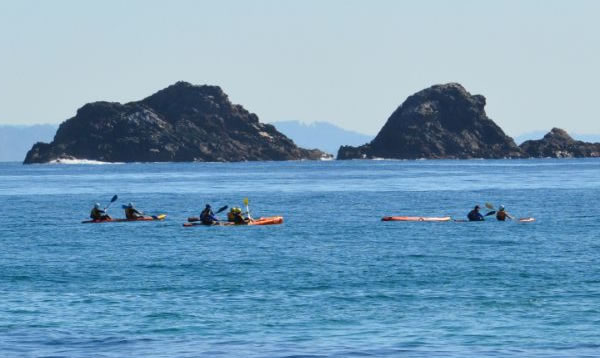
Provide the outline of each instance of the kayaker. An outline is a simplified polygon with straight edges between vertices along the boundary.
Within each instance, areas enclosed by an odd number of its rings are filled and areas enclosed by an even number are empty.
[[[124,207],[125,213],[126,218],[129,220],[134,220],[144,217],[143,213],[139,211],[134,207],[133,203],[129,202],[127,206]]]
[[[480,208],[479,205],[476,205],[473,210],[469,212],[467,216],[469,221],[484,221],[484,217],[479,211]]]
[[[234,222],[235,220],[236,213],[238,208],[236,207],[232,207],[228,213],[227,212],[227,216],[228,222]]]
[[[92,220],[101,221],[105,220],[109,220],[112,218],[106,213],[105,209],[102,209],[99,203],[95,203],[93,209],[91,210],[90,217]]]
[[[505,221],[506,219],[506,218],[511,219],[511,220],[515,218],[513,217],[505,211],[505,209],[503,205],[500,205],[499,210],[496,214],[496,216],[497,220],[501,221]]]
[[[248,218],[244,218],[242,214],[242,210],[240,208],[236,208],[236,209],[233,214],[233,222],[237,225],[242,225],[249,224],[247,223],[251,220]]]
[[[212,211],[211,206],[207,203],[205,209],[201,212],[200,217],[200,221],[205,225],[211,225],[215,224],[219,221]]]

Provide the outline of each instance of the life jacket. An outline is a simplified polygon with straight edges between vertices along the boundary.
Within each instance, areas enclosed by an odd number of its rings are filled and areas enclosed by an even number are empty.
[[[200,217],[201,222],[205,224],[211,224],[214,222],[212,210],[208,208],[206,208],[201,212]]]
[[[501,221],[505,221],[506,219],[506,212],[502,210],[500,211],[498,211],[496,215],[497,220]]]
[[[235,224],[246,224],[246,220],[244,218],[241,213],[236,213],[238,214],[235,214],[233,219],[234,219]]]
[[[125,211],[125,215],[127,219],[135,219],[139,217],[140,217],[139,212],[134,208],[126,208]]]
[[[236,216],[234,212],[232,211],[231,211],[227,213],[227,218],[229,222],[234,222],[235,220],[235,216]]]
[[[95,207],[91,210],[90,217],[91,219],[96,220],[101,220],[104,215],[105,217],[105,212],[102,210]]]
[[[482,221],[484,220],[482,215],[476,210],[472,210],[472,211],[468,213],[468,219],[471,221]]]

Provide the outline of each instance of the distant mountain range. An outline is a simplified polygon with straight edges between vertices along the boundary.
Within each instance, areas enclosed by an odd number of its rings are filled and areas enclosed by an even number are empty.
[[[281,132],[290,138],[299,146],[306,148],[316,148],[331,154],[336,155],[339,148],[343,145],[351,145],[356,146],[364,144],[372,140],[374,136],[367,135],[348,130],[342,128],[327,122],[315,122],[308,124],[298,121],[282,121],[270,123]]]
[[[0,125],[0,161],[4,162],[9,161],[15,161],[22,162],[27,152],[31,148],[33,144],[39,141],[43,141],[47,142],[51,141],[58,127],[57,125],[44,124],[46,125],[14,126],[16,125]]]
[[[534,131],[528,132],[514,137],[514,140],[518,146],[527,140],[537,140],[543,138],[547,131]],[[600,135],[596,134],[577,134],[575,133],[571,135],[574,139],[586,142],[595,143],[600,143]]]

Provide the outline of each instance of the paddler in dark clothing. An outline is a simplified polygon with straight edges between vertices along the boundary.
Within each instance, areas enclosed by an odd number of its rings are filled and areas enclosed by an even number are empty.
[[[207,203],[205,209],[201,212],[200,217],[200,221],[205,225],[212,225],[217,224],[219,220],[216,217],[212,211],[211,206]]]
[[[484,217],[479,211],[480,207],[477,205],[476,205],[473,210],[469,212],[467,216],[469,221],[484,221]]]
[[[513,217],[505,211],[505,209],[503,205],[500,205],[499,210],[496,214],[496,216],[497,220],[501,221],[505,221],[507,218],[511,220],[515,218]]]
[[[90,219],[98,221],[109,220],[112,218],[106,213],[105,209],[102,209],[99,203],[95,203],[95,204],[90,214]]]
[[[143,213],[139,211],[134,207],[133,203],[130,202],[128,205],[124,206],[125,214],[126,218],[129,220],[134,220],[144,217]]]

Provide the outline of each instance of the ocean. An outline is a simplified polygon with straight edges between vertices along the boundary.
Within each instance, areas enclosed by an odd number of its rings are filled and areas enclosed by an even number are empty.
[[[578,357],[600,356],[600,227],[597,208],[600,190],[600,160],[595,159],[531,160],[342,161],[302,162],[117,164],[98,165],[24,165],[0,162],[0,357]],[[182,227],[188,216],[197,216],[205,204],[239,206],[246,197],[253,217],[283,215],[284,223],[276,226]],[[462,220],[475,204],[503,205],[515,217],[536,217],[535,223],[499,222],[491,217],[484,222],[381,222],[381,217],[389,215],[449,216]],[[123,217],[121,205],[131,202],[148,214],[168,214],[164,222],[84,224],[95,201],[105,206],[116,193],[120,199],[109,208],[110,215]]]

